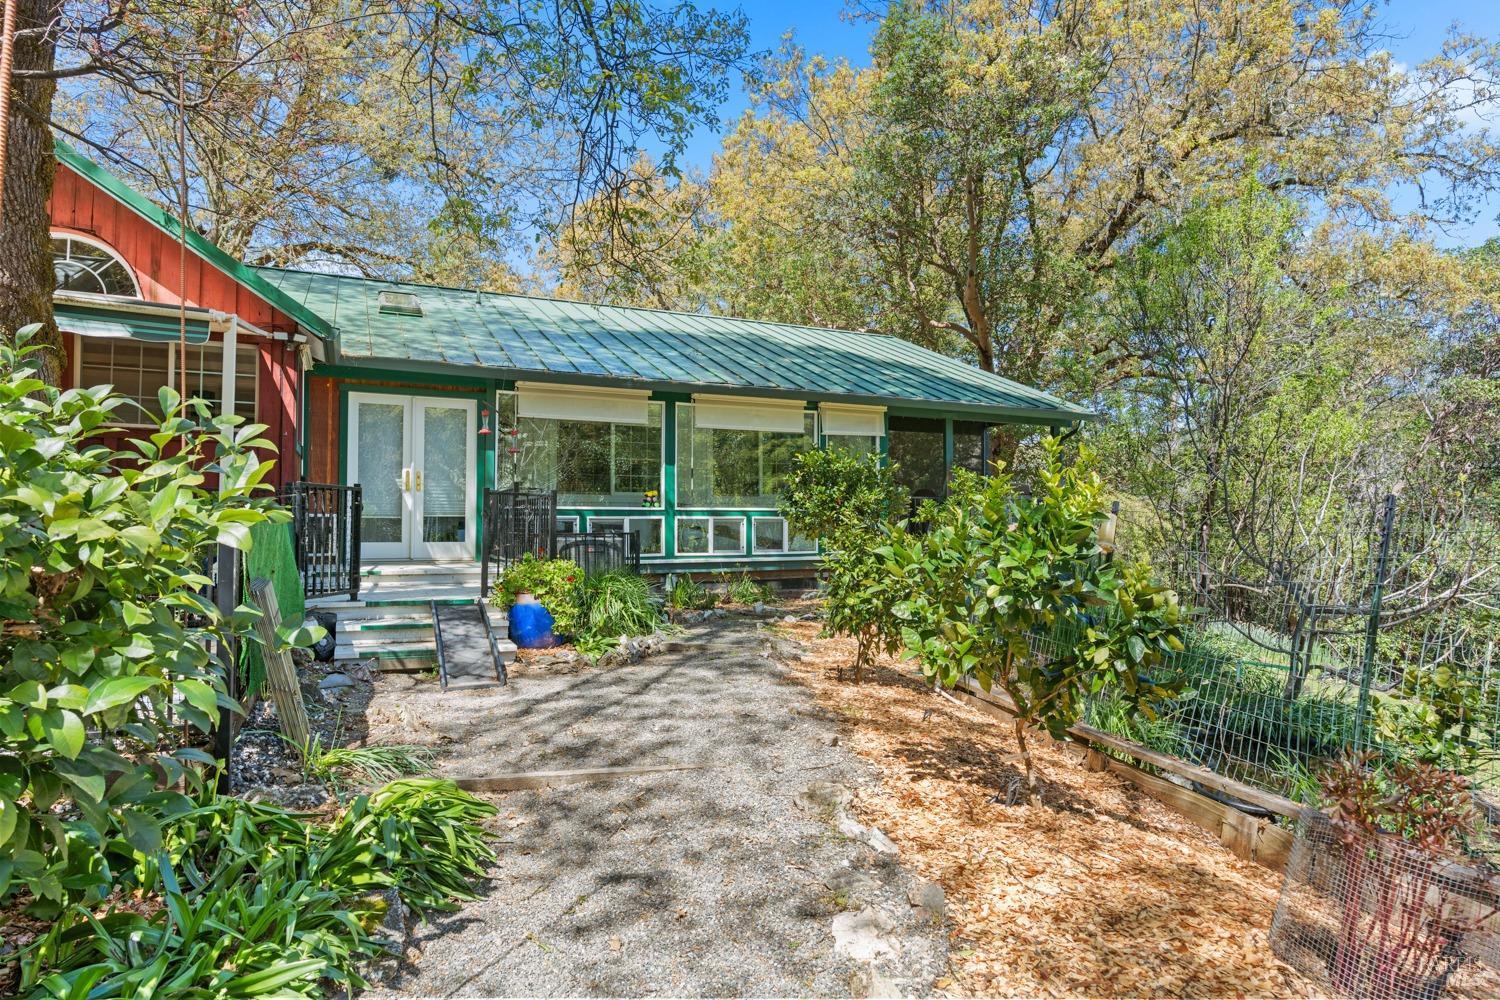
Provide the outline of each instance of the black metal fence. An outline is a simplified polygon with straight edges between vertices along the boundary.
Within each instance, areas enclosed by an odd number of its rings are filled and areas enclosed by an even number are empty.
[[[281,502],[293,515],[292,526],[295,555],[306,597],[310,598],[347,592],[350,600],[357,599],[360,586],[360,564],[362,500],[361,487],[301,482],[286,485]]]
[[[640,573],[639,540],[635,534],[616,531],[558,532],[556,526],[556,492],[513,488],[502,490],[486,489],[483,504],[481,588],[484,595],[489,593],[491,581],[500,568],[529,554],[541,558],[565,558],[575,561],[586,575],[622,570]]]
[[[586,576],[618,571],[625,571],[638,574],[640,570],[639,538],[633,533],[617,531],[595,531],[591,532],[556,532],[552,553],[554,558],[569,559],[578,564]]]

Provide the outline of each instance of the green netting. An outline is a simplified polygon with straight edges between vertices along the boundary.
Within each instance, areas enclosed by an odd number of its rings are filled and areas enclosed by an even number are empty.
[[[301,623],[305,614],[305,602],[302,581],[296,565],[290,524],[261,522],[252,526],[250,534],[252,545],[244,560],[244,579],[247,593],[251,580],[263,578],[271,581],[283,622]],[[248,696],[258,693],[265,679],[264,663],[260,647],[254,643],[245,643],[240,657],[242,694]]]

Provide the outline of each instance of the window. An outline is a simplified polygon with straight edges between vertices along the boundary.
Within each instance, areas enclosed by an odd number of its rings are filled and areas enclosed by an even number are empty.
[[[169,384],[171,370],[170,359],[172,348],[170,344],[119,338],[78,337],[78,364],[76,384],[82,387],[113,385],[116,391],[134,401],[150,414],[159,415],[158,390]],[[121,423],[139,425],[151,419],[134,407],[127,405],[116,410],[113,417]]]
[[[118,392],[134,400],[154,417],[159,415],[158,390],[166,385],[178,389],[181,384],[177,366],[178,344],[118,338],[87,337],[79,336],[77,340],[77,384],[81,386],[113,385]],[[217,409],[222,397],[222,343],[187,346],[187,381],[189,395],[208,400]],[[239,343],[236,351],[235,412],[247,420],[255,418],[257,391],[257,352],[253,344]],[[133,407],[125,407],[116,413],[121,424],[142,425],[149,419]]]
[[[644,517],[612,518],[590,517],[587,523],[588,531],[609,531],[635,533],[639,554],[644,555],[661,555],[663,551],[663,517]]]
[[[575,516],[569,516],[565,517],[556,517],[555,530],[559,533],[573,533],[578,532],[579,518]]]
[[[986,427],[984,423],[954,420],[953,425],[953,460],[954,468],[964,468],[980,474],[986,473],[985,438]]]
[[[753,552],[757,554],[815,552],[817,548],[815,541],[797,536],[789,536],[789,529],[785,519],[777,517],[761,517],[752,520]]]
[[[51,242],[55,283],[55,290],[131,298],[140,298],[139,289],[133,273],[120,257],[104,245],[72,236],[58,234],[52,237]]]
[[[945,495],[946,472],[944,450],[944,420],[938,419],[904,417],[890,417],[889,422],[889,461],[897,467],[895,479],[909,490],[914,504],[923,499],[939,498]]]
[[[879,454],[879,437],[871,435],[826,435],[826,443],[828,450],[841,452],[857,457],[865,457]]]
[[[500,396],[500,454],[497,471],[502,485],[516,476],[525,487],[557,491],[560,505],[579,507],[602,506],[640,506],[648,491],[659,503],[662,462],[662,403],[648,403],[646,425],[515,416],[514,396],[506,392]]]
[[[736,517],[679,517],[676,522],[677,555],[710,554],[743,554],[745,550],[744,537],[744,519]]]
[[[712,429],[695,427],[694,405],[680,403],[677,408],[677,470],[679,503],[691,507],[775,507],[782,484],[790,472],[796,455],[816,446],[816,414],[804,413],[804,430],[801,434],[765,431]]]
[[[223,397],[223,346],[219,342],[187,346],[187,383],[189,396],[205,399],[213,405],[215,414],[220,411]],[[252,345],[237,344],[235,359],[235,399],[234,412],[249,422],[255,419],[256,399],[257,355]],[[174,385],[178,384],[174,376]]]

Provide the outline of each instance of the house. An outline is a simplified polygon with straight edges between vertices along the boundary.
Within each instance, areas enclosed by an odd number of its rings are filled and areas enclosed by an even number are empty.
[[[777,512],[778,486],[798,451],[822,446],[889,457],[917,496],[940,496],[953,468],[982,469],[989,428],[1004,423],[1066,428],[1092,415],[1056,397],[889,336],[668,311],[606,306],[242,264],[195,233],[188,233],[189,344],[185,358],[177,345],[178,244],[175,219],[79,153],[59,143],[59,174],[52,205],[59,324],[66,332],[74,382],[112,384],[145,404],[187,364],[191,390],[268,425],[282,455],[277,480],[360,485],[362,561],[472,562],[478,553],[483,490],[515,484],[557,491],[559,530],[621,530],[636,534],[645,568],[661,572],[751,571],[804,576],[816,559],[816,540],[795,537]]]

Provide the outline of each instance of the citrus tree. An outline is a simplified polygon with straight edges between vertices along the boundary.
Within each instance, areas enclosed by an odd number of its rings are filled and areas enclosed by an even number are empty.
[[[1177,595],[1153,581],[1148,566],[1115,566],[1097,545],[1097,529],[1107,516],[1103,485],[1084,447],[1073,465],[1065,463],[1061,444],[1048,438],[1036,496],[1020,496],[1008,474],[958,477],[926,536],[897,539],[880,550],[905,597],[895,604],[904,648],[919,660],[926,675],[950,688],[971,677],[987,691],[998,685],[1015,707],[1014,729],[1024,767],[1027,800],[1036,789],[1027,729],[1038,725],[1059,739],[1081,717],[1086,697],[1109,687],[1117,689],[1128,712],[1147,712],[1180,688],[1153,674],[1169,652],[1181,649]]]
[[[71,900],[96,900],[108,891],[116,861],[160,849],[160,822],[192,804],[177,788],[214,758],[179,738],[184,730],[206,733],[230,703],[209,641],[230,632],[246,635],[254,619],[248,611],[225,621],[207,596],[206,561],[219,544],[247,549],[251,525],[286,515],[255,499],[269,466],[256,456],[263,427],[212,414],[200,400],[186,406],[170,388],[160,391],[161,419],[119,451],[102,444],[98,432],[111,425],[144,420],[134,403],[104,387],[58,390],[44,384],[29,366],[28,328],[18,335],[19,347],[0,346],[0,901],[24,887],[40,910]]]
[[[861,683],[864,667],[874,655],[893,651],[899,643],[900,629],[892,607],[902,594],[877,549],[906,535],[898,525],[908,506],[907,491],[894,482],[892,467],[882,467],[877,456],[858,457],[837,451],[809,451],[798,456],[786,485],[780,510],[794,534],[820,541],[824,558],[826,633],[853,637],[858,645],[853,666],[855,682]]]

